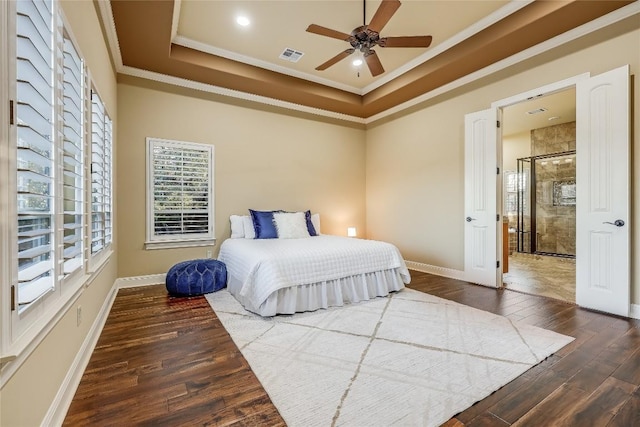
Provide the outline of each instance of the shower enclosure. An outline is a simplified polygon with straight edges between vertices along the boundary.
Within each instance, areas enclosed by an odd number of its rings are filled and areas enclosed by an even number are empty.
[[[510,176],[507,182],[506,202],[512,206],[507,210],[516,210],[515,227],[517,252],[575,258],[576,204],[576,161],[575,150],[541,155],[517,159],[517,173]]]

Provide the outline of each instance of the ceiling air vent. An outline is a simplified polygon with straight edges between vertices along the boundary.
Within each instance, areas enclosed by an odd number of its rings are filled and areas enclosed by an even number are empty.
[[[542,107],[540,108],[528,111],[527,114],[533,115],[534,114],[538,114],[549,110],[545,109],[547,108]]]
[[[305,54],[301,52],[294,50],[295,49],[286,48],[279,57],[281,59],[289,61],[294,63],[298,62],[300,58]]]

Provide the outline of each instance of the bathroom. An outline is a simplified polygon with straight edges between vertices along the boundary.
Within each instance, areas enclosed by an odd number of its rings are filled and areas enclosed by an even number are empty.
[[[518,104],[505,109],[503,137],[503,172],[504,230],[509,234],[505,241],[508,245],[508,260],[503,271],[503,283],[506,288],[527,293],[540,295],[575,303],[576,205],[576,150],[575,93],[569,90],[534,101]]]

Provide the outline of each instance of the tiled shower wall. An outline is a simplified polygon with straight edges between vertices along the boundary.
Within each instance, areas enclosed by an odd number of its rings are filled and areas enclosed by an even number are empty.
[[[575,156],[564,156],[556,158],[539,159],[536,163],[536,203],[537,251],[575,255],[575,245],[576,217],[575,204],[562,204],[554,194],[554,182],[557,191],[560,184],[575,183],[576,169]],[[565,152],[576,148],[575,121],[568,123],[531,130],[531,149],[532,155],[548,154]]]

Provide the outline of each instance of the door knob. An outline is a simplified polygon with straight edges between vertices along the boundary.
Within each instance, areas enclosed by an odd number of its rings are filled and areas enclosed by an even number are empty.
[[[475,220],[477,219],[468,216],[467,218],[466,216],[466,222],[470,222],[474,220]]]
[[[609,224],[614,225],[617,227],[621,227],[625,225],[625,223],[623,220],[619,219],[618,219],[613,222],[603,222],[603,224]]]

